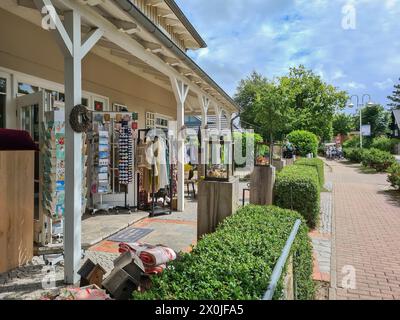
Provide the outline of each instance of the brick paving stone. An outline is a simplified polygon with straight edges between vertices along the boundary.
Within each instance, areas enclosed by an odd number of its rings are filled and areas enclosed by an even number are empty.
[[[333,182],[334,229],[335,233],[333,237],[334,241],[333,259],[336,263],[332,267],[332,274],[336,275],[333,282],[336,286],[336,299],[355,298],[356,294],[361,299],[398,299],[400,286],[398,279],[400,275],[400,195],[390,189],[386,174],[363,174],[359,165],[352,165],[345,162],[329,162],[333,172],[328,172],[327,179]],[[342,273],[345,266],[354,266],[356,274],[356,289],[352,290],[341,288],[343,279],[348,273]]]

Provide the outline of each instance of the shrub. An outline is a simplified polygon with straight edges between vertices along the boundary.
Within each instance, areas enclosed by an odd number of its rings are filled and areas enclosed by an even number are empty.
[[[344,156],[346,159],[352,162],[357,163],[361,163],[363,159],[363,154],[365,149],[357,148],[344,148],[343,150]]]
[[[315,228],[318,222],[320,210],[320,184],[317,171],[314,167],[298,165],[286,167],[277,175],[274,191],[274,200],[276,205],[280,207],[297,211],[303,216],[310,228]]]
[[[190,254],[184,254],[181,259],[172,263],[165,272],[152,278],[153,288],[145,293],[134,292],[133,298],[143,300],[259,300],[267,289],[273,269],[280,255],[296,219],[302,219],[298,213],[274,207],[252,206],[247,206],[242,208],[234,215],[228,218],[218,227],[216,232],[202,238]],[[312,248],[308,233],[308,229],[303,220],[292,249],[292,253],[297,252],[294,256],[294,265],[297,281],[298,299],[313,299],[315,290],[312,278],[313,265]],[[283,279],[282,275],[274,298],[278,299],[282,297]]]
[[[297,154],[305,157],[307,154],[311,153],[315,156],[317,156],[319,142],[317,136],[311,132],[302,130],[297,130],[299,131],[294,131],[290,133],[287,137],[288,140],[295,146]]]
[[[388,182],[390,182],[393,188],[400,190],[400,164],[396,163],[394,163],[388,170]]]
[[[316,158],[312,159],[308,159],[304,158],[303,159],[297,160],[295,163],[295,165],[307,166],[313,167],[317,170],[319,181],[320,186],[321,188],[323,187],[325,183],[324,164],[323,160]]]
[[[343,148],[360,148],[360,137],[358,136],[354,136],[347,140],[342,144]]]
[[[382,151],[378,149],[371,148],[362,152],[362,163],[364,166],[372,168],[379,172],[382,172],[387,170],[390,166],[396,162],[396,160],[393,155],[392,155],[388,152]]]
[[[234,151],[235,154],[234,159],[243,159],[244,163],[235,163],[236,168],[242,168],[246,167],[248,160],[252,163],[254,162],[254,153],[257,143],[262,143],[263,141],[262,136],[256,133],[248,133],[234,132],[233,137],[235,146]],[[269,155],[269,148],[267,145],[263,145],[259,151],[264,154]],[[251,138],[254,142],[254,150],[247,150],[247,143]]]
[[[377,149],[391,153],[393,153],[395,145],[399,143],[400,141],[399,139],[393,139],[386,137],[378,137],[380,138],[375,138],[372,142],[371,147]]]

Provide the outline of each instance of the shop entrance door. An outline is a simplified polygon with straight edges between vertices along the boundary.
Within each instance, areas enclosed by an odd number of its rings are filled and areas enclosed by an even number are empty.
[[[16,98],[17,105],[18,123],[20,129],[28,132],[39,149],[41,144],[40,137],[40,132],[43,121],[43,115],[44,113],[46,100],[44,90],[36,93],[26,95]],[[41,238],[42,232],[46,226],[43,221],[43,217],[41,213],[41,202],[40,200],[42,188],[40,183],[42,175],[42,167],[40,157],[40,151],[35,151],[34,190],[34,206],[35,242],[42,243],[46,240]]]

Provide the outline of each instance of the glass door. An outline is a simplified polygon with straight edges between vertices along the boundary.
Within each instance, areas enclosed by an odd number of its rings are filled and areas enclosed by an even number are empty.
[[[17,98],[17,108],[19,128],[28,132],[37,146],[40,147],[40,127],[43,120],[43,113],[45,102],[45,93],[42,91],[36,93],[25,95]],[[41,175],[40,152],[36,150],[35,154],[34,177],[34,220],[41,220],[40,211],[40,200],[41,186],[40,179]]]

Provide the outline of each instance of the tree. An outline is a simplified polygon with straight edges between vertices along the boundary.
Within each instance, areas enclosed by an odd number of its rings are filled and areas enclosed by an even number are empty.
[[[333,125],[333,132],[334,136],[341,135],[347,135],[352,131],[355,129],[354,124],[354,120],[352,116],[344,113],[336,113],[333,118],[333,122],[332,127]]]
[[[392,95],[387,98],[391,101],[393,101],[387,105],[391,107],[394,109],[400,109],[400,84],[398,84],[394,86],[394,90]]]
[[[322,140],[331,140],[333,133],[333,128],[332,126],[334,114],[339,110],[344,109],[348,100],[348,96],[346,92],[337,90],[337,88],[322,81],[321,77],[308,70],[302,65],[297,68],[291,68],[289,74],[279,79],[282,92],[288,104],[288,110],[290,118],[289,122],[292,130],[307,130],[317,135]]]
[[[258,93],[262,88],[268,84],[268,79],[255,71],[245,79],[241,80],[234,98],[236,102],[240,107],[242,111],[241,114],[241,124],[243,128],[252,128],[261,134],[265,134],[265,132],[260,132],[263,130],[257,130],[255,121],[256,114],[254,110],[256,98]]]
[[[270,150],[270,160],[273,156],[273,149],[274,139],[278,138],[282,138],[283,133],[287,131],[288,117],[287,109],[285,103],[285,101],[282,97],[281,88],[275,83],[269,82],[261,87],[257,93],[254,105],[254,109],[255,115],[254,122],[262,128],[270,145],[269,152]]]
[[[371,136],[369,140],[373,138],[388,134],[389,130],[390,114],[385,109],[382,105],[377,104],[373,105],[369,105],[362,109],[362,121],[363,125],[371,124]],[[360,130],[359,116],[354,116],[354,122],[356,130]]]
[[[276,83],[268,82],[258,90],[254,105],[254,114],[255,112],[254,120],[255,124],[263,128],[264,134],[271,143],[276,138],[281,138],[284,133],[289,129],[287,128],[288,122],[288,113],[284,98],[283,99],[281,88]]]

